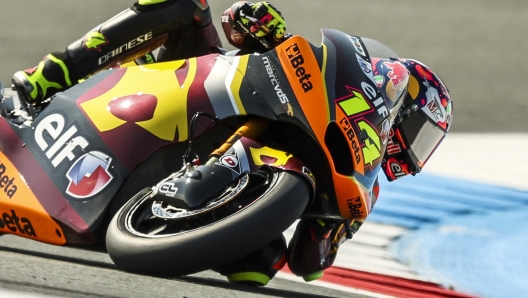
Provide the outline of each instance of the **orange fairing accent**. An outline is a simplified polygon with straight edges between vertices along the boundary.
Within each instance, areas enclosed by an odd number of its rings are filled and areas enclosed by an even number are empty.
[[[328,111],[335,106],[329,107],[324,77],[327,55],[326,50],[323,45],[323,52],[322,71],[319,67],[319,64],[308,41],[298,36],[294,36],[283,43],[276,49],[281,63],[283,66],[289,82],[292,87],[297,99],[315,134],[325,153],[332,168],[332,176],[336,195],[340,212],[343,218],[359,219],[366,218],[370,212],[371,208],[371,200],[367,190],[362,187],[353,177],[337,174],[330,153],[324,144],[324,137],[328,123],[331,121]]]
[[[363,219],[368,216],[372,208],[370,195],[360,185],[353,177],[346,176],[338,174],[333,171],[332,175],[339,208],[341,214],[344,218],[353,219]]]
[[[304,113],[307,117],[320,142],[323,143],[326,127],[329,121],[329,107],[326,98],[326,89],[319,65],[312,51],[310,44],[304,39],[298,36],[289,39],[280,46],[277,50],[280,61],[284,68],[289,81]]]
[[[60,227],[46,212],[19,172],[4,154],[0,150],[0,233],[8,233],[55,245],[62,245],[66,243],[63,232]]]

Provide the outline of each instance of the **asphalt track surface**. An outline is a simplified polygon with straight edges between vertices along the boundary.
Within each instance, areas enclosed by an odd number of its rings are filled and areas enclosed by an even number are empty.
[[[525,98],[528,64],[524,60],[528,47],[524,31],[528,24],[528,2],[523,0],[496,1],[488,0],[451,0],[435,1],[401,0],[396,2],[389,0],[368,1],[336,0],[322,1],[304,0],[276,2],[288,21],[288,31],[305,36],[314,43],[320,43],[319,27],[336,28],[352,34],[374,38],[387,44],[403,57],[410,57],[423,61],[437,72],[447,84],[455,101],[453,132],[528,132],[528,102]],[[4,235],[0,240],[0,288],[70,297],[209,297],[254,297],[265,296],[288,297],[356,297],[348,293],[277,279],[273,280],[267,288],[242,287],[230,284],[213,271],[175,279],[163,279],[125,273],[117,269],[105,254],[51,246]],[[101,22],[131,5],[129,0],[3,0],[0,4],[0,80],[8,83],[14,71],[33,66],[47,53],[64,47]],[[220,13],[234,1],[218,0],[211,3],[218,25]]]

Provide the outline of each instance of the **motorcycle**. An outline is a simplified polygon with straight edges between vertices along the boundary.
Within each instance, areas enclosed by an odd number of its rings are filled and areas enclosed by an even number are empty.
[[[11,90],[5,89],[0,107],[0,233],[15,235],[50,244],[106,251],[118,267],[128,271],[151,274],[185,275],[227,264],[260,248],[278,236],[298,219],[305,217],[328,218],[346,222],[347,236],[351,237],[375,204],[371,191],[379,171],[388,132],[387,109],[373,77],[370,57],[398,57],[393,51],[379,42],[324,28],[321,46],[314,46],[301,36],[292,36],[276,48],[265,53],[237,56],[216,54],[176,61],[116,68],[100,72],[64,92],[54,95],[40,111],[26,104]]]

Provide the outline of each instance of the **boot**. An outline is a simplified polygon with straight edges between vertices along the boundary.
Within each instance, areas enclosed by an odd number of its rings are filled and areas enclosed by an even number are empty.
[[[62,91],[72,86],[72,82],[69,70],[67,64],[67,58],[65,52],[55,52],[45,56],[39,64],[35,67],[21,71],[16,72],[13,77],[12,81],[19,95],[29,104],[34,106],[38,106],[46,99],[61,91]]]
[[[335,260],[339,246],[354,234],[360,227],[364,220],[354,220],[349,227],[349,235],[347,235],[347,230],[343,221],[332,220],[324,219],[326,220],[310,218],[312,219],[302,219],[297,226],[296,230],[288,246],[288,265],[290,269],[295,275],[300,276],[307,282],[322,278],[324,270],[332,266]]]
[[[295,275],[300,276],[306,281],[312,281],[318,279],[323,276],[323,271],[332,265],[335,259],[335,253],[332,249],[332,245],[330,236],[335,224],[330,222],[326,224],[323,220],[317,219],[302,219],[298,224],[295,232],[289,244],[288,257],[288,264],[290,269]]]
[[[286,263],[286,252],[287,250],[286,241],[283,235],[280,236],[257,251],[245,257],[234,262],[215,269],[214,270],[227,277],[229,282],[251,285],[258,286],[264,286],[268,284],[270,280],[274,277],[279,270],[283,268]]]

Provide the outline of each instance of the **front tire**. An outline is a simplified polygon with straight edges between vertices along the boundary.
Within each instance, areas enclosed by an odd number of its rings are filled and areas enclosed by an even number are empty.
[[[151,191],[149,187],[140,192],[124,205],[111,221],[108,229],[106,241],[108,253],[118,267],[127,271],[151,274],[186,275],[213,268],[232,262],[262,247],[275,238],[290,226],[302,214],[308,203],[311,194],[310,185],[306,180],[298,175],[287,172],[279,172],[269,168],[249,175],[249,181],[257,181],[257,185],[249,185],[229,203],[205,213],[200,213],[184,220],[180,219],[158,219],[148,206],[152,206]],[[267,183],[262,183],[262,179],[266,179]],[[235,211],[232,206],[238,206]]]

